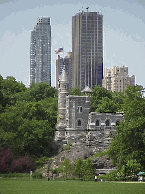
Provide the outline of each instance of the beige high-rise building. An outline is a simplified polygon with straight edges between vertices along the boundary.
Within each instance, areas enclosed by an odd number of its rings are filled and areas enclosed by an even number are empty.
[[[128,67],[122,66],[123,67],[115,66],[111,69],[104,68],[104,76],[102,84],[103,87],[110,91],[115,91],[119,92],[124,91],[127,87],[129,85],[135,85],[135,77],[133,74],[130,78],[128,74]]]

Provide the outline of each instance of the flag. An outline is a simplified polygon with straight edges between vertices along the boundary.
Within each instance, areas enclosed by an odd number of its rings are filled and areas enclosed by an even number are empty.
[[[63,48],[58,48],[60,49],[55,49],[55,54],[62,53],[63,53]]]

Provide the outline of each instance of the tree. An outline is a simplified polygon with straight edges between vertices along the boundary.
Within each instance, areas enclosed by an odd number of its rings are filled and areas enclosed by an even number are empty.
[[[128,161],[134,160],[141,165],[141,169],[145,169],[145,154],[144,150],[145,144],[145,98],[143,97],[142,90],[139,86],[128,86],[128,88],[126,89],[122,107],[123,107],[124,113],[124,122],[120,122],[120,123],[117,129],[115,138],[113,139],[108,152],[114,163],[115,164],[117,165],[120,170],[124,164],[125,167],[128,163]]]
[[[69,94],[71,95],[75,95],[82,96],[81,90],[77,85],[77,87],[73,89],[71,87],[69,90]]]
[[[94,111],[97,112],[103,113],[101,112],[105,113],[104,112],[116,113],[117,112],[119,108],[117,107],[119,106],[118,103],[113,103],[115,102],[111,99],[107,97],[103,97],[105,98],[101,98],[103,99],[99,101],[101,102],[98,104],[98,108]]]
[[[55,126],[57,121],[57,108],[58,110],[57,101],[57,94],[56,89],[51,87],[46,83],[41,83],[37,85],[27,89],[14,94],[15,98],[15,102],[14,105],[7,104],[3,113],[0,114],[0,151],[5,147],[10,147],[13,152],[14,156],[17,157],[22,156],[26,154],[36,156],[38,157],[43,156],[51,156],[53,149],[51,144],[53,138]],[[11,79],[10,82],[11,84]]]
[[[69,160],[70,159],[65,158],[63,162],[60,167],[60,171],[63,175],[65,178],[66,179],[69,174],[70,176],[71,172],[72,166]]]
[[[11,166],[13,158],[13,155],[11,150],[9,149],[11,148],[9,148],[1,150],[0,155],[0,173],[7,173],[11,171]]]
[[[20,92],[22,92],[26,91],[26,89],[25,85],[21,82],[17,82],[15,78],[11,76],[6,77],[8,78],[2,80],[1,85],[1,89],[3,96],[3,100],[1,105],[4,107],[6,107],[6,105],[14,105],[16,101],[15,95]]]
[[[94,172],[94,167],[92,163],[92,160],[89,158],[87,158],[84,164],[84,174],[85,178],[90,179],[91,176],[94,175],[95,171]]]
[[[98,107],[99,104],[102,99],[102,98],[107,97],[110,99],[112,99],[112,92],[108,91],[104,88],[99,86],[95,86],[92,93],[91,92],[91,97],[90,110],[91,112],[95,112]]]
[[[84,163],[82,159],[77,159],[75,163],[74,169],[74,173],[79,176],[79,179],[82,179],[84,175]]]

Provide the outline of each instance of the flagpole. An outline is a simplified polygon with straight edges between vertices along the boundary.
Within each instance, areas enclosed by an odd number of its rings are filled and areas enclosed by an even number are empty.
[[[65,69],[65,65],[64,56],[64,45],[63,48],[63,63]]]

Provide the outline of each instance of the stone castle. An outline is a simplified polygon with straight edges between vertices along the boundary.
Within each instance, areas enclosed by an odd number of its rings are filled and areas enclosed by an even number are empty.
[[[115,113],[102,113],[90,112],[90,103],[91,97],[87,93],[92,92],[91,88],[86,87],[82,92],[86,94],[83,96],[69,95],[69,82],[66,74],[65,67],[60,77],[58,85],[58,99],[59,119],[56,128],[54,140],[59,143],[63,144],[72,143],[81,143],[90,147],[94,153],[95,152],[102,151],[107,149],[110,143],[111,138],[114,136],[114,131],[116,130],[116,126],[120,123],[119,122],[123,120],[123,115],[118,113],[114,114]]]

